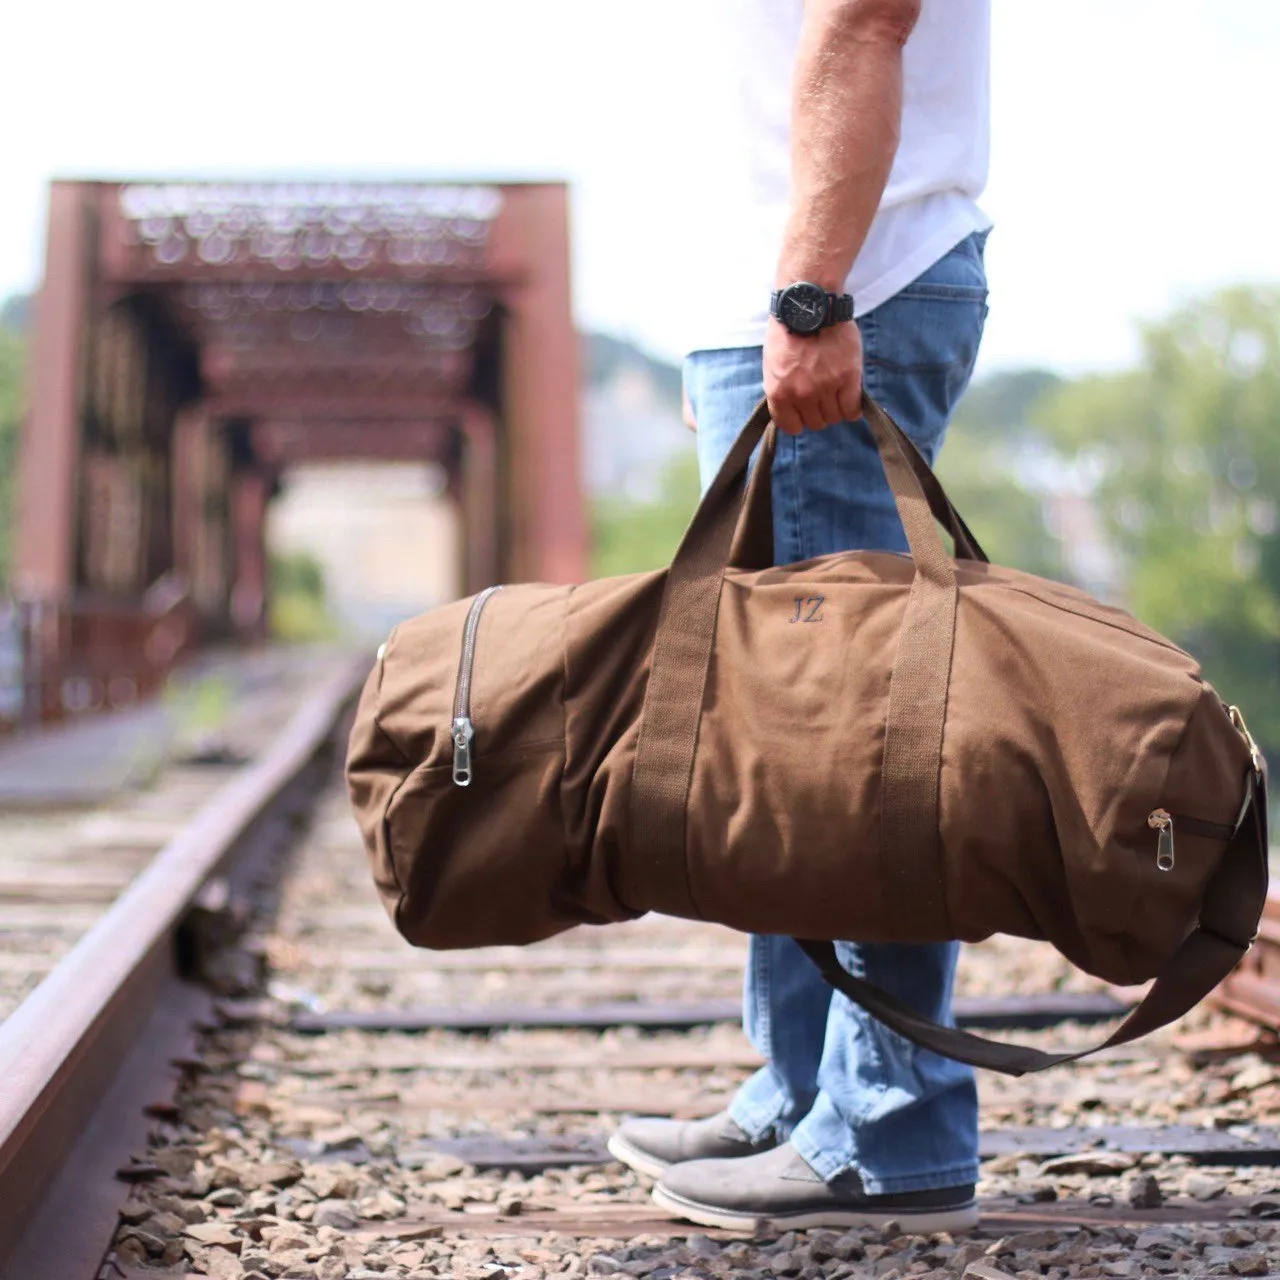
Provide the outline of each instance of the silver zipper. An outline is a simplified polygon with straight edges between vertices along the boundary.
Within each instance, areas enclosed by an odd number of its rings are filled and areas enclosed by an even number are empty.
[[[1157,848],[1156,863],[1157,868],[1162,871],[1170,871],[1175,867],[1174,822],[1172,815],[1164,809],[1156,809],[1150,813],[1147,820],[1150,827],[1159,831]]]
[[[476,596],[469,610],[464,627],[462,649],[454,700],[451,733],[453,748],[453,783],[464,787],[470,785],[473,776],[472,759],[473,754],[474,726],[470,717],[471,690],[476,644],[481,615],[487,602],[502,587],[498,585],[487,588]]]
[[[1175,825],[1181,828],[1183,834],[1224,842],[1232,838],[1235,832],[1235,827],[1213,821],[1209,821],[1181,814],[1174,814],[1163,808],[1157,808],[1147,816],[1148,826],[1158,831],[1156,866],[1160,871],[1171,871],[1175,865]]]

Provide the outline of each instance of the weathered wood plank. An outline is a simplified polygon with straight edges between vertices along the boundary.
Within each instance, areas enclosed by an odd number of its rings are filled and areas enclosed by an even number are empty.
[[[585,947],[527,948],[483,948],[472,951],[428,952],[406,948],[382,950],[342,950],[335,954],[333,948],[317,947],[313,939],[295,940],[300,954],[290,959],[289,969],[302,972],[309,968],[338,969],[350,973],[377,972],[451,972],[508,971],[519,975],[535,971],[604,969],[617,970],[673,969],[678,970],[741,969],[746,950],[644,947],[589,948]],[[316,952],[314,966],[306,952],[314,948]]]
[[[740,1043],[710,1046],[683,1043],[625,1045],[582,1049],[535,1046],[504,1049],[478,1045],[473,1049],[448,1050],[425,1044],[420,1052],[397,1051],[351,1057],[333,1054],[300,1060],[272,1062],[269,1069],[281,1076],[322,1077],[353,1072],[430,1072],[434,1073],[545,1072],[566,1070],[643,1071],[666,1069],[712,1069],[724,1067],[758,1067],[762,1060],[744,1038]]]
[[[300,1014],[290,1021],[290,1029],[301,1033],[316,1034],[340,1030],[375,1032],[417,1032],[435,1029],[482,1031],[510,1028],[599,1028],[633,1026],[648,1029],[680,1029],[712,1023],[739,1022],[741,1003],[737,999],[681,1003],[667,1002],[619,1001],[585,1005],[551,1006],[512,1004],[469,1004],[465,1006],[431,1006],[407,1009],[345,1010]],[[1092,1023],[1122,1017],[1130,1006],[1107,994],[1046,993],[1005,997],[963,997],[956,1000],[954,1010],[959,1026],[982,1029],[1041,1029],[1069,1021]],[[682,967],[664,963],[660,967]]]
[[[1197,1162],[1223,1166],[1280,1164],[1280,1128],[1257,1128],[1248,1135],[1188,1126],[1135,1127],[1095,1129],[1005,1129],[986,1131],[980,1137],[981,1159],[1017,1152],[1039,1159],[1097,1151],[1142,1155],[1155,1153],[1186,1156]],[[553,1135],[511,1139],[488,1136],[430,1140],[399,1152],[400,1162],[410,1167],[426,1153],[439,1152],[452,1155],[478,1169],[518,1170],[526,1173],[585,1164],[605,1164],[612,1160],[600,1138]]]

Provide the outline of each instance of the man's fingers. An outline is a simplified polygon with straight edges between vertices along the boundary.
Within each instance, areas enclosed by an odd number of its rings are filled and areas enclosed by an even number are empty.
[[[836,425],[844,420],[845,416],[841,408],[838,390],[833,388],[820,397],[818,404],[818,410],[822,419],[822,426]]]
[[[850,382],[841,387],[837,394],[837,401],[842,421],[858,421],[863,415],[862,400],[863,394],[860,382]]]
[[[815,394],[799,395],[776,392],[770,399],[770,410],[775,422],[780,430],[793,435],[805,430],[817,431],[845,420],[846,416],[837,393],[833,390],[821,395]]]
[[[820,403],[814,395],[810,394],[796,399],[796,409],[806,429],[811,430],[819,430],[827,425]]]
[[[790,435],[799,435],[804,429],[804,423],[796,409],[791,403],[780,397],[770,397],[769,402],[771,416],[778,429],[783,432]]]

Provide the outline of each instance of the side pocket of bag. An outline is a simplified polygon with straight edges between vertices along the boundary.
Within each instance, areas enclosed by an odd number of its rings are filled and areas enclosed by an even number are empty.
[[[1131,968],[1145,978],[1157,971],[1197,921],[1208,881],[1218,869],[1236,825],[1249,784],[1250,761],[1247,743],[1231,722],[1221,699],[1209,685],[1197,680],[1198,696],[1172,755],[1162,785],[1149,810],[1141,816],[1138,868],[1141,890],[1136,896],[1128,951]]]

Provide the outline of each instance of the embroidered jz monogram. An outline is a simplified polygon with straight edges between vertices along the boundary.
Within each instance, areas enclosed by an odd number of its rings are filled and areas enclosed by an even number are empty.
[[[794,616],[789,619],[789,623],[815,623],[823,621],[823,613],[821,612],[825,597],[817,594],[817,596],[795,597],[796,612]]]

